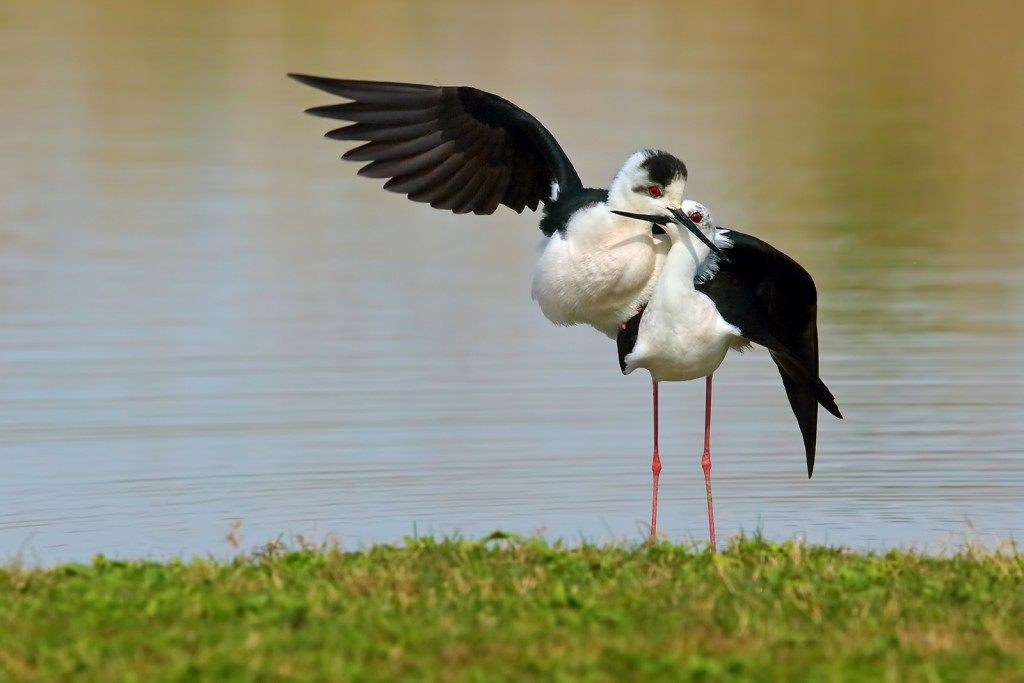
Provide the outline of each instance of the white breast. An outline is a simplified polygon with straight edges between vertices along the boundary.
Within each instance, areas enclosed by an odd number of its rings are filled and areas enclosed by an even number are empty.
[[[546,317],[558,325],[588,324],[612,337],[617,335],[621,323],[629,319],[650,299],[668,248],[667,239],[652,237],[649,225],[630,219],[620,219],[610,212],[605,204],[597,204],[576,216],[564,234],[556,233],[545,241],[534,271],[532,294]]]

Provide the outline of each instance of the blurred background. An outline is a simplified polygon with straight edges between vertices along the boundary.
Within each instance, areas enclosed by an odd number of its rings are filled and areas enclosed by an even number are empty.
[[[0,5],[0,559],[48,562],[107,556],[156,558],[232,551],[224,537],[237,521],[243,548],[295,533],[357,547],[419,533],[480,536],[497,528],[569,541],[641,541],[648,531],[650,483],[650,386],[645,372],[621,377],[613,342],[590,329],[553,327],[529,298],[539,215],[454,216],[385,192],[338,158],[348,146],[321,137],[331,125],[301,112],[334,99],[284,78],[285,72],[474,86],[502,95],[536,115],[556,135],[588,185],[604,187],[629,153],[644,146],[669,149],[691,169],[686,195],[710,206],[720,225],[756,234],[800,261],[818,283],[821,371],[847,419],[821,414],[816,475],[807,480],[799,433],[774,366],[763,349],[729,357],[717,375],[711,456],[719,539],[741,531],[872,549],[911,547],[936,553],[966,536],[989,544],[1019,536],[1024,525],[1024,124],[1024,7],[1016,3],[816,2],[566,2],[186,0],[172,3],[39,1]],[[674,541],[705,540],[707,525],[701,469],[703,382],[663,387],[660,531]]]

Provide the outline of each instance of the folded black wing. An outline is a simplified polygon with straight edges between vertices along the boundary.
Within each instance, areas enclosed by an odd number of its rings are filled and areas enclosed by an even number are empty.
[[[725,250],[730,261],[718,263],[718,272],[707,281],[695,283],[695,287],[712,299],[724,319],[738,328],[745,338],[767,348],[778,367],[788,398],[801,430],[805,446],[808,475],[813,472],[816,444],[817,408],[818,403],[837,417],[842,417],[834,397],[818,376],[817,295],[813,278],[795,261],[758,238],[727,229],[725,234],[734,244]]]
[[[639,333],[639,328],[646,306],[642,306],[638,312],[627,321],[620,325],[620,329],[617,335],[617,347],[620,369],[623,374],[626,374],[626,358],[634,349]]]
[[[502,204],[518,212],[550,200],[552,183],[557,183],[562,192],[583,188],[577,172],[553,136],[536,118],[505,99],[471,87],[448,87],[401,83],[335,79],[295,74],[288,75],[300,82],[353,101],[312,108],[306,113],[353,123],[329,132],[327,138],[367,142],[343,154],[343,159],[367,163],[358,174],[374,178],[389,178],[383,188],[407,195],[410,199],[457,213],[491,214]]]

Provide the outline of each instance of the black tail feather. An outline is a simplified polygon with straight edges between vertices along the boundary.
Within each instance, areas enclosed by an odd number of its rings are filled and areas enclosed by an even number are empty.
[[[809,479],[812,475],[815,459],[817,419],[817,408],[819,404],[839,419],[843,418],[833,396],[820,378],[810,374],[796,359],[783,352],[772,350],[770,354],[777,365],[791,406],[801,431],[805,447],[806,460]]]

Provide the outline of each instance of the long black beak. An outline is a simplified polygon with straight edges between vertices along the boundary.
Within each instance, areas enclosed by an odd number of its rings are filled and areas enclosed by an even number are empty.
[[[640,214],[615,210],[611,210],[611,212],[622,216],[646,222],[650,222],[659,225],[663,225],[673,221],[672,217],[665,217],[653,215]]]
[[[714,253],[722,260],[728,262],[729,258],[725,254],[708,236],[704,234],[698,226],[680,209],[670,207],[669,211],[673,216],[677,222],[684,226],[708,247]]]
[[[699,228],[681,209],[669,208],[672,218],[652,215],[639,214],[615,210],[612,213],[659,225],[663,225],[669,222],[675,222],[685,227],[707,246],[714,253],[723,261],[727,262],[731,259],[708,237]]]

